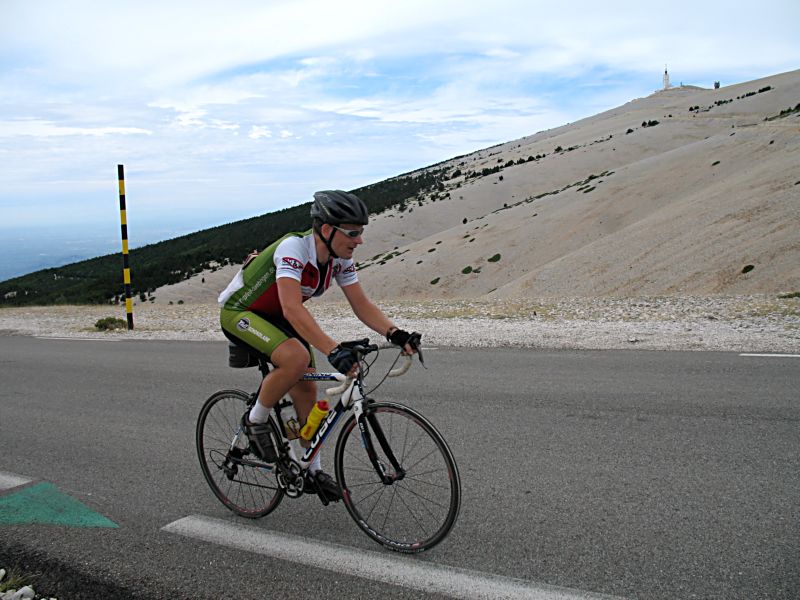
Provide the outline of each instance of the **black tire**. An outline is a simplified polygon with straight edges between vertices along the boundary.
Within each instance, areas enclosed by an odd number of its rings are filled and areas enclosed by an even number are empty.
[[[241,428],[241,420],[250,398],[247,393],[237,390],[224,390],[214,394],[204,403],[198,418],[196,430],[196,449],[204,477],[216,496],[228,509],[241,516],[251,518],[263,517],[275,509],[283,498],[284,492],[279,485],[272,466],[262,461],[250,450],[247,438]],[[275,429],[276,439],[282,438]],[[275,425],[271,417],[270,423],[274,430]]]
[[[390,403],[364,404],[368,421],[376,420],[399,464],[405,471],[405,476],[389,485],[382,483],[363,446],[359,429],[353,414],[343,425],[336,447],[335,470],[347,510],[362,530],[375,541],[392,550],[407,553],[416,553],[432,548],[446,537],[455,523],[460,508],[461,488],[458,469],[450,449],[435,427],[420,414],[402,405]],[[369,424],[369,433],[378,458],[390,476],[396,473],[375,435],[374,425]]]

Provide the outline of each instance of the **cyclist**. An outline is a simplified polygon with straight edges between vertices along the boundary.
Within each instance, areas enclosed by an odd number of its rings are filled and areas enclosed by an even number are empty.
[[[317,394],[315,381],[297,381],[308,370],[315,367],[313,347],[326,355],[331,365],[340,373],[352,375],[358,367],[354,351],[340,345],[322,329],[303,303],[312,297],[319,296],[336,280],[356,316],[366,325],[409,353],[416,352],[408,343],[410,334],[396,326],[366,295],[359,282],[353,258],[354,251],[361,244],[364,228],[368,223],[368,211],[363,201],[353,194],[338,190],[315,192],[310,212],[312,229],[304,233],[289,233],[261,252],[249,255],[243,266],[220,296],[222,329],[226,336],[236,343],[251,347],[269,356],[274,368],[262,382],[257,402],[243,418],[243,426],[254,451],[266,462],[275,462],[277,455],[266,424],[273,406],[288,392],[292,398],[300,423],[304,423],[316,400]],[[318,452],[308,469],[306,484],[317,491],[323,500],[339,500],[341,496],[337,482],[322,470]]]

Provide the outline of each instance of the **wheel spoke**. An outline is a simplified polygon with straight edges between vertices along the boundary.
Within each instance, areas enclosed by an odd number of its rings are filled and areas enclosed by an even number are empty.
[[[418,525],[421,530],[422,530],[427,536],[428,532],[423,523],[420,522],[415,513],[411,509],[401,494],[398,494],[399,498],[406,509]],[[433,516],[432,513],[429,512],[430,515]]]
[[[384,488],[385,484],[377,479],[372,481],[368,481],[352,484],[353,483],[348,484],[348,488],[354,488],[366,486],[379,486]]]
[[[449,505],[442,504],[432,499],[405,486],[398,486],[407,491],[414,496],[428,503],[433,504],[440,507],[440,508],[447,509]]]
[[[386,530],[386,522],[391,512],[392,505],[397,494],[397,490],[394,486],[391,492],[389,492],[389,504],[385,512],[383,521],[382,526],[382,530]]]
[[[358,504],[362,504],[371,497],[376,494],[380,494],[384,491],[386,486],[376,483],[371,485],[373,485],[377,486],[375,490],[367,495],[362,497],[358,500]],[[360,484],[363,485],[369,485],[371,484]]]
[[[230,447],[230,440],[221,437],[217,437],[209,435],[207,438],[208,442],[212,442],[222,445],[219,447],[226,449]]]
[[[372,506],[369,513],[366,518],[368,522],[371,517],[372,513],[378,505],[386,489],[382,487],[376,491],[366,497],[362,501],[362,503],[367,499],[374,495],[377,491],[378,495],[375,502]]]
[[[410,471],[423,461],[430,457],[431,456],[435,453],[439,452],[438,448],[434,447],[430,452],[412,464],[408,467],[406,467],[406,471]]]
[[[366,456],[362,448],[362,451],[358,453],[354,452],[348,452],[348,456],[368,468],[367,470],[374,472],[374,469],[368,459],[361,458],[364,456]]]

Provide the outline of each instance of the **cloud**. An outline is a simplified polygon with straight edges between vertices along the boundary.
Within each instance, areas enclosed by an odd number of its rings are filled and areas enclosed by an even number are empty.
[[[60,126],[51,122],[33,119],[6,121],[0,121],[0,137],[28,136],[44,138],[51,137],[76,136],[100,136],[123,135],[153,135],[152,131],[140,128],[126,127],[80,127]]]
[[[262,138],[272,138],[272,133],[266,126],[252,126],[248,137],[255,140]]]
[[[384,36],[396,36],[429,20],[439,21],[450,11],[465,10],[455,2],[445,0],[434,6],[414,0],[398,6],[353,0],[331,3],[326,0],[308,0],[289,2],[232,1],[223,5],[216,2],[157,2],[145,0],[132,4],[120,4],[112,11],[99,10],[95,2],[77,0],[68,6],[53,0],[44,0],[33,6],[21,0],[4,2],[5,21],[15,26],[4,26],[2,46],[27,50],[32,64],[55,64],[66,78],[86,78],[99,71],[120,78],[133,77],[153,87],[187,83],[210,74],[290,55],[314,54],[315,49],[361,45]],[[191,15],[191,26],[187,26],[187,15]]]
[[[299,0],[288,2],[233,1],[222,4],[215,2],[157,2],[150,0],[119,4],[114,11],[104,11],[88,0],[74,2],[7,0],[3,3],[4,19],[0,47],[11,56],[28,56],[30,66],[54,65],[65,80],[87,81],[100,72],[116,81],[133,80],[152,88],[187,84],[213,74],[293,56],[309,61],[331,52],[355,62],[391,56],[412,57],[441,52],[444,39],[447,53],[477,52],[498,58],[531,55],[557,59],[529,64],[540,72],[582,62],[600,60],[628,68],[651,69],[655,64],[688,59],[699,68],[729,59],[739,65],[761,66],[775,60],[772,50],[787,49],[783,40],[795,33],[800,11],[795,1],[768,1],[760,4],[758,20],[746,9],[737,10],[719,0],[699,3],[676,0],[657,12],[644,2],[576,2],[546,5],[525,0],[508,0],[501,5],[444,0],[434,3],[412,0],[401,3],[377,3],[360,0]],[[798,58],[795,43],[785,61]],[[705,54],[696,51],[705,45],[713,51]],[[646,52],[629,52],[636,47]]]

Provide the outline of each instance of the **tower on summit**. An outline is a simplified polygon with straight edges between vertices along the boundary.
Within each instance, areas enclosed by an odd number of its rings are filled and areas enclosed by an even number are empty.
[[[671,86],[670,87],[669,75],[667,70],[667,66],[665,64],[665,69],[663,77],[663,89],[666,90],[670,88]]]

